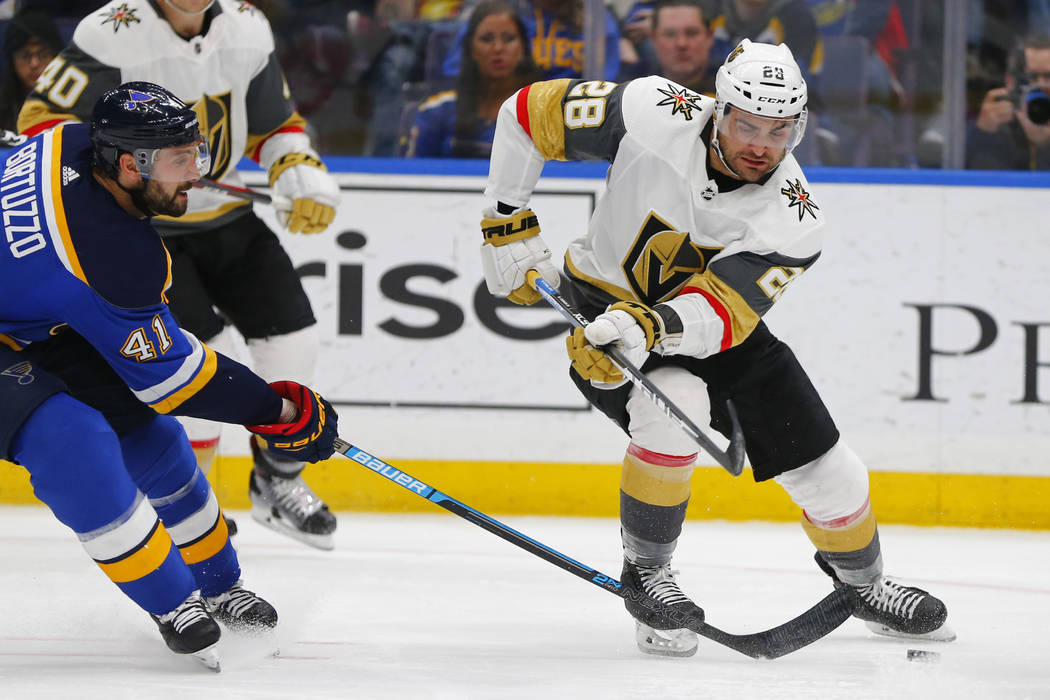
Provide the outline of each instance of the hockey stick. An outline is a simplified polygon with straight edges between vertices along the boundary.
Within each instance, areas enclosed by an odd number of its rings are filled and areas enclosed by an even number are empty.
[[[194,183],[195,187],[214,190],[222,192],[230,196],[251,201],[269,205],[273,203],[273,198],[267,194],[253,189],[234,186],[209,179],[203,178]]]
[[[745,441],[733,401],[727,401],[727,411],[732,425],[730,441],[726,451],[722,450],[702,431],[647,377],[629,362],[618,349],[610,345],[601,348],[636,386],[673,422],[687,434],[733,476],[741,475],[745,458]],[[574,327],[585,327],[589,321],[577,311],[535,270],[527,272],[527,280],[543,297],[546,301],[563,315]]]
[[[377,473],[390,481],[538,557],[625,600],[637,601],[662,617],[674,628],[686,627],[715,642],[753,658],[777,658],[797,650],[827,635],[852,615],[852,606],[844,588],[837,589],[803,614],[784,624],[766,631],[742,635],[730,634],[693,617],[688,617],[642,592],[567,556],[456,500],[369,453],[337,437],[334,445],[337,452]]]

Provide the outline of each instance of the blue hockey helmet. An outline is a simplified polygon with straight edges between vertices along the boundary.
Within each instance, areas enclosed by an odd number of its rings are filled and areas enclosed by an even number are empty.
[[[190,147],[193,151],[193,168],[199,177],[206,175],[210,162],[207,145],[201,135],[196,112],[168,90],[153,83],[140,81],[125,83],[105,93],[96,103],[92,112],[91,129],[95,162],[108,173],[115,174],[120,153],[127,152],[133,154],[140,176],[162,180],[197,179],[186,175],[185,170],[177,172],[162,166],[157,156],[161,151],[175,147]]]

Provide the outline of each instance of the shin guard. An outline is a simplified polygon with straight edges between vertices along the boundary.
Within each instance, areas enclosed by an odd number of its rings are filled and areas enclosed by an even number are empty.
[[[182,429],[174,419],[167,416],[160,417],[122,440],[121,445],[132,476],[158,513],[194,578],[202,596],[213,596],[228,590],[240,577],[239,564],[215,495],[206,478],[197,465],[188,441]]]
[[[697,454],[678,456],[666,455],[647,450],[631,442],[625,457],[621,478],[621,534],[626,558],[634,564],[650,567],[663,565],[670,561],[682,528],[690,493],[690,477]]]

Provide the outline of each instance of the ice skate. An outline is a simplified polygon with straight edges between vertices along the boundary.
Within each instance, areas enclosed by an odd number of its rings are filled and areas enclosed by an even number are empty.
[[[288,478],[267,475],[256,466],[250,475],[249,494],[252,503],[251,514],[253,519],[274,530],[317,548],[327,550],[335,548],[333,534],[337,525],[336,517],[329,511],[328,507],[299,475]],[[252,454],[256,462],[269,459],[252,439]]]
[[[254,634],[261,634],[269,631],[276,627],[278,619],[277,611],[266,601],[254,593],[244,588],[240,579],[228,590],[220,595],[203,598],[205,607],[216,619],[232,630],[243,633]]]
[[[155,621],[165,642],[171,651],[178,654],[191,654],[212,670],[217,672],[221,671],[217,648],[221,633],[219,626],[208,612],[198,591],[194,591],[186,600],[169,613],[159,616],[151,614],[151,618]]]
[[[818,554],[816,558],[818,565],[833,578],[836,587],[845,587],[850,591],[854,607],[853,616],[864,621],[867,627],[877,634],[915,640],[951,642],[957,637],[954,631],[946,622],[947,610],[943,602],[923,589],[900,584],[883,576],[868,584],[856,585],[844,584]]]
[[[704,611],[694,604],[679,588],[669,564],[653,567],[638,566],[625,559],[621,582],[672,608],[675,614],[673,619],[650,609],[641,602],[625,599],[625,607],[636,620],[636,642],[639,650],[648,654],[679,657],[693,656],[698,648],[698,636],[688,628],[676,626],[691,620],[702,622],[704,618]]]
[[[643,652],[648,654],[675,657],[686,657],[693,656],[698,648],[698,635],[691,630],[683,628],[666,630],[659,630],[635,620],[636,628],[635,637],[638,648]]]

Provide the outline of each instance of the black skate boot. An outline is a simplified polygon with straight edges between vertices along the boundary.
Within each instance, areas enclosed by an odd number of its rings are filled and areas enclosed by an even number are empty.
[[[311,489],[300,475],[285,477],[272,475],[275,470],[266,465],[275,458],[261,450],[254,437],[250,443],[255,464],[250,475],[249,491],[252,518],[270,528],[319,549],[330,550],[334,548],[333,534],[337,526],[337,520],[328,507]]]
[[[208,667],[216,672],[220,671],[219,659],[216,647],[221,637],[221,630],[206,608],[198,591],[194,591],[186,600],[169,613],[158,616],[151,614],[151,618],[155,621],[165,642],[171,651],[178,654],[192,654]]]
[[[639,649],[645,653],[664,656],[687,657],[695,654],[698,647],[698,637],[694,631],[682,626],[692,620],[700,622],[704,621],[704,612],[681,591],[675,579],[676,572],[672,571],[669,564],[653,567],[639,566],[625,559],[621,579],[622,583],[672,608],[675,614],[673,618],[652,610],[641,601],[624,600],[626,609],[636,620],[636,642]]]
[[[946,624],[947,610],[943,602],[923,589],[903,585],[881,576],[870,583],[862,585],[853,585],[842,582],[832,567],[817,553],[814,557],[819,567],[833,579],[836,588],[846,587],[850,593],[854,608],[853,616],[864,621],[867,627],[874,632],[881,635],[933,641],[953,641],[956,637],[955,632]]]
[[[276,627],[278,618],[276,610],[266,601],[254,593],[244,588],[241,581],[237,581],[230,589],[220,595],[203,598],[205,607],[215,618],[232,630],[244,633],[255,634],[264,633]]]

